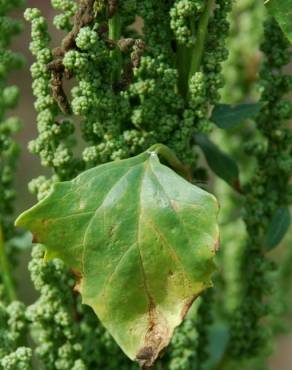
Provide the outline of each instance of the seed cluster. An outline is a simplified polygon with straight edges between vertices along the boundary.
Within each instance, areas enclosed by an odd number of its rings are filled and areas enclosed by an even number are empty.
[[[250,181],[245,185],[245,205],[243,211],[243,219],[245,223],[248,235],[248,240],[243,254],[241,274],[244,278],[244,284],[242,288],[243,299],[238,309],[235,313],[232,325],[232,354],[236,357],[256,357],[269,337],[267,331],[260,323],[262,317],[266,316],[270,311],[269,305],[264,303],[264,297],[271,292],[270,274],[275,265],[265,257],[265,236],[269,225],[274,214],[279,207],[291,204],[291,193],[289,185],[289,180],[292,168],[292,148],[291,144],[292,140],[291,130],[287,127],[287,122],[292,116],[292,103],[284,97],[290,92],[292,87],[292,77],[286,75],[284,68],[291,59],[291,53],[288,42],[275,21],[269,20],[265,25],[265,40],[262,46],[262,50],[266,57],[260,74],[261,82],[261,98],[262,108],[256,121],[258,131],[261,139],[256,138],[245,143],[245,151],[257,159],[257,167]]]

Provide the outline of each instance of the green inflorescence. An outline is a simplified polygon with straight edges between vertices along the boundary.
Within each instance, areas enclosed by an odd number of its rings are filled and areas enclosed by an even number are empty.
[[[261,136],[261,140],[256,139],[245,144],[245,151],[257,159],[257,168],[249,182],[245,187],[246,196],[243,216],[248,235],[248,241],[243,254],[241,276],[244,276],[244,283],[241,290],[242,300],[238,309],[235,313],[232,326],[232,344],[231,349],[234,357],[256,357],[264,346],[268,339],[267,330],[260,324],[261,318],[266,316],[270,311],[269,305],[264,305],[264,297],[271,292],[271,274],[275,265],[265,257],[264,244],[264,238],[271,219],[277,208],[291,203],[291,195],[289,189],[289,180],[292,168],[291,153],[291,132],[287,127],[287,122],[292,116],[292,105],[290,101],[286,100],[285,96],[292,88],[292,81],[291,76],[287,76],[283,69],[292,57],[288,42],[279,27],[273,20],[268,20],[265,26],[265,40],[261,48],[266,58],[261,71],[261,98],[262,108],[256,121],[257,129]]]
[[[20,120],[16,117],[6,115],[12,109],[16,106],[19,95],[18,87],[8,85],[7,80],[9,73],[23,65],[23,58],[18,54],[9,49],[13,37],[21,32],[22,28],[22,23],[9,17],[8,13],[19,6],[23,5],[23,1],[2,1],[0,4],[0,30],[1,34],[0,43],[0,159],[1,172],[0,185],[0,221],[6,241],[10,239],[13,233],[12,224],[11,220],[7,216],[12,214],[13,206],[12,206],[15,195],[12,185],[14,171],[17,159],[18,148],[14,141],[13,136],[20,128]]]
[[[26,308],[24,304],[17,301],[15,293],[14,282],[10,267],[10,260],[15,262],[15,255],[17,251],[11,240],[15,235],[15,230],[13,226],[13,204],[15,197],[15,193],[13,186],[14,174],[17,162],[19,151],[18,147],[14,140],[14,136],[18,131],[20,127],[20,119],[7,113],[17,105],[19,94],[18,86],[9,85],[7,81],[10,73],[14,70],[20,68],[23,64],[23,57],[10,49],[12,38],[20,33],[22,29],[22,22],[9,16],[10,12],[24,5],[22,0],[17,0],[13,1],[0,1],[0,59],[0,370],[29,370],[31,366],[32,349],[26,347],[24,339],[27,332],[27,321],[25,315]]]
[[[26,306],[22,303],[14,301],[7,306],[0,302],[0,316],[1,320],[0,333],[0,370],[29,370],[31,367],[32,350],[29,348],[22,345],[27,329],[27,321],[25,316]]]

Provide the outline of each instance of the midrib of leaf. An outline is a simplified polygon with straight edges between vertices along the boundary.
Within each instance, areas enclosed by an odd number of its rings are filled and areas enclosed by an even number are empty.
[[[126,257],[133,247],[137,247],[137,240],[135,240],[135,242],[131,244],[131,245],[122,255],[112,271],[104,284],[104,285],[101,292],[98,296],[99,297],[105,294],[108,287],[109,287],[110,283],[110,281],[121,265],[122,262],[125,261],[125,257]],[[141,166],[141,163],[139,163],[126,172],[126,174],[122,176],[125,177],[126,175],[129,176],[131,172],[130,170],[134,170],[135,167],[140,166]],[[142,174],[141,179],[143,179],[143,171]],[[116,185],[120,182],[118,181],[117,181]],[[124,179],[122,178],[118,179],[120,180]],[[142,268],[143,270],[143,265]]]
[[[170,198],[168,194],[165,192],[164,188],[154,170],[151,163],[151,170],[161,191],[165,196],[168,201],[170,208],[176,219],[178,219],[179,224],[181,225],[184,231],[184,235],[188,235],[186,232],[185,227],[183,220],[179,216],[173,207],[172,202],[176,200]],[[183,272],[183,273],[187,281],[188,280],[192,280],[188,275],[183,267]],[[174,252],[181,264],[183,266],[183,263],[182,263],[180,258],[176,252],[174,248],[173,247]],[[189,237],[187,236],[187,240],[189,247],[191,247],[191,243]],[[170,246],[170,243],[167,244]]]
[[[161,190],[164,194],[167,199],[171,209],[176,218],[179,220],[179,223],[182,227],[185,235],[188,235],[187,231],[186,233],[185,225],[183,220],[177,213],[172,204],[172,201],[178,202],[177,201],[176,199],[171,199],[167,193],[165,192],[164,188],[156,174],[153,168],[151,168],[152,172],[156,179],[157,183]],[[191,243],[189,237],[187,237],[187,240],[190,247],[191,247]]]
[[[142,253],[140,246],[140,230],[141,226],[142,210],[143,209],[142,204],[142,199],[141,199],[143,183],[147,172],[147,168],[149,167],[149,159],[145,162],[144,167],[144,172],[141,178],[139,189],[139,203],[138,213],[139,213],[137,229],[137,245],[140,258],[140,263],[143,280],[143,282],[146,294],[147,299],[149,303],[149,309],[148,314],[150,319],[151,311],[156,305],[155,301],[151,293],[147,282],[147,278],[146,273],[143,262]]]
[[[119,183],[123,181],[125,177],[127,177],[136,167],[141,165],[141,163],[139,163],[131,167],[126,171],[122,177],[118,178],[116,182],[114,183],[110,189],[105,195],[101,202],[101,203],[94,212],[94,213],[87,226],[84,233],[83,243],[82,254],[82,266],[83,276],[85,276],[85,257],[87,241],[86,240],[88,236],[89,231],[93,221],[98,212],[102,207],[110,195]],[[103,207],[103,216],[105,211]],[[103,222],[103,227],[105,224],[105,222]],[[126,254],[128,250],[124,253]],[[99,293],[98,298],[100,295]]]

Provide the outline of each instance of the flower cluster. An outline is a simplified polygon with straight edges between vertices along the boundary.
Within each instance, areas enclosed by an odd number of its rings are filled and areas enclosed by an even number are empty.
[[[18,345],[24,340],[27,330],[27,321],[25,315],[26,306],[16,300],[7,306],[3,304],[6,300],[5,298],[0,296],[1,300],[0,305],[0,370],[27,370],[31,369],[32,349]]]
[[[2,1],[0,4],[0,32],[1,36],[0,41],[0,156],[1,160],[0,165],[0,224],[3,230],[5,236],[5,240],[9,240],[13,233],[11,219],[7,216],[12,214],[13,208],[12,204],[15,196],[13,188],[13,176],[15,169],[17,159],[18,149],[14,141],[13,136],[20,128],[20,120],[16,117],[7,117],[8,110],[13,109],[16,105],[18,100],[19,94],[17,86],[7,86],[7,79],[10,72],[22,66],[23,62],[23,58],[18,54],[13,52],[9,49],[13,36],[17,35],[22,29],[22,23],[9,17],[8,12],[22,5],[22,1]]]
[[[287,127],[287,122],[292,116],[291,102],[285,99],[286,94],[290,92],[292,87],[292,77],[286,75],[284,68],[292,57],[289,48],[289,44],[278,25],[272,20],[268,20],[265,26],[265,40],[262,46],[262,50],[265,56],[265,60],[261,72],[261,98],[262,108],[256,120],[257,129],[262,139],[257,138],[246,143],[245,148],[246,152],[257,159],[257,168],[249,182],[245,187],[245,204],[243,212],[243,219],[246,225],[248,236],[248,242],[243,253],[241,275],[245,279],[242,288],[242,301],[236,311],[232,325],[232,343],[231,350],[234,357],[255,357],[264,349],[269,337],[267,330],[261,324],[261,319],[271,312],[271,308],[268,304],[264,304],[264,297],[271,293],[271,274],[275,268],[273,263],[265,257],[265,236],[269,225],[274,214],[278,208],[291,204],[291,194],[289,190],[289,178],[292,170],[291,151],[291,143],[292,139],[291,132]]]
[[[30,50],[36,57],[36,62],[32,65],[31,70],[33,81],[33,91],[37,99],[35,103],[35,108],[38,113],[37,120],[39,134],[38,138],[29,143],[29,148],[32,153],[39,153],[42,165],[53,168],[55,173],[59,179],[64,179],[72,177],[78,168],[78,164],[73,157],[71,136],[74,131],[74,126],[69,118],[63,117],[57,104],[52,95],[51,87],[51,82],[52,76],[47,66],[52,60],[52,53],[48,45],[50,38],[48,33],[46,20],[37,9],[28,9],[25,13],[25,18],[32,23],[32,41],[30,45]],[[54,1],[54,7],[65,7],[69,10],[69,5],[73,6],[74,2],[60,2]]]

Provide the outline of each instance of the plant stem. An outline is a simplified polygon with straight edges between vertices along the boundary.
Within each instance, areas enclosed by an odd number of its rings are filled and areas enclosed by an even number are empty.
[[[210,18],[213,2],[215,0],[207,0],[205,8],[203,13],[201,17],[200,18],[196,35],[197,36],[197,40],[194,46],[192,53],[191,63],[189,75],[189,81],[193,75],[197,72],[199,71],[203,56],[205,43],[207,35],[209,19]]]
[[[188,90],[189,71],[190,67],[191,57],[190,58],[191,53],[191,49],[183,45],[178,45],[177,48],[177,63],[176,61],[178,72],[178,90],[181,95],[185,98],[187,96]]]
[[[5,251],[4,242],[4,238],[2,228],[0,224],[0,261],[1,275],[3,282],[8,298],[10,302],[14,301],[16,298],[16,294],[12,276],[11,271],[10,264],[6,255]]]
[[[195,26],[194,19],[192,25],[192,37],[196,37],[196,41],[194,45],[190,47],[183,45],[178,45],[177,48],[177,63],[176,61],[179,76],[178,77],[178,90],[183,97],[186,98],[188,94],[189,86],[189,82],[192,76],[198,71],[199,71],[203,56],[205,43],[208,29],[208,25],[214,0],[207,0],[205,8],[203,13],[200,18],[197,29],[197,31]]]
[[[179,160],[174,152],[165,145],[161,144],[156,144],[151,147],[148,150],[149,153],[153,152],[162,156],[176,171],[188,180],[191,181],[191,175],[189,169]]]
[[[112,51],[111,52],[112,59],[115,63],[113,67],[112,76],[111,75],[112,84],[119,82],[121,75],[122,59],[121,52],[118,46],[116,46],[116,48]],[[121,20],[118,11],[116,11],[114,15],[109,20],[109,38],[112,40],[116,41],[120,40],[121,34]]]

